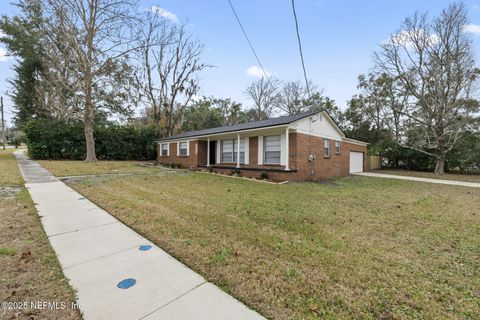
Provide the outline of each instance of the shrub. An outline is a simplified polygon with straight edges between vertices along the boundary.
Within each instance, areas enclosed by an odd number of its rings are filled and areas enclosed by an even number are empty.
[[[232,170],[230,175],[235,176],[240,176],[240,170],[238,169],[234,169]]]
[[[270,177],[269,176],[267,172],[263,172],[261,173],[259,178],[262,180],[266,180]]]
[[[85,138],[83,124],[80,122],[67,122],[55,120],[38,119],[28,122],[25,128],[25,132],[30,156],[35,159],[64,159],[81,160],[85,158],[86,154]],[[153,128],[147,127],[136,128],[132,126],[108,125],[103,126],[96,126],[94,129],[95,145],[97,158],[101,160],[153,160],[156,156],[155,131]]]

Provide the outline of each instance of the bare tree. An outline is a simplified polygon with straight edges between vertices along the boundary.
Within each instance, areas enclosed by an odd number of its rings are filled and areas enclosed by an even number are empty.
[[[262,120],[268,118],[271,114],[273,110],[279,106],[280,96],[279,92],[281,83],[278,79],[272,78],[262,78],[253,82],[247,87],[246,91],[246,95],[252,100],[253,104],[253,108],[252,108],[254,120]]]
[[[185,108],[192,102],[192,98],[198,93],[199,85],[198,73],[209,66],[201,61],[201,56],[204,50],[203,44],[197,39],[188,34],[184,25],[178,25],[174,24],[152,11],[148,15],[143,25],[140,40],[140,55],[145,85],[144,90],[147,105],[153,118],[159,136],[163,135],[168,136],[172,135],[179,124]]]
[[[132,69],[126,62],[128,54],[137,48],[132,47],[135,27],[138,21],[131,13],[136,11],[137,0],[44,0],[51,17],[58,23],[56,31],[59,38],[66,42],[64,47],[71,48],[72,60],[75,64],[77,76],[81,81],[80,95],[82,99],[82,112],[85,131],[87,153],[85,162],[96,162],[95,143],[93,131],[94,123],[94,117],[100,108],[110,109],[113,113],[128,113],[129,107],[125,102],[129,100],[128,93],[125,89],[131,88],[129,79],[124,76]]]
[[[450,5],[439,17],[430,22],[425,14],[416,14],[404,21],[401,31],[393,35],[387,43],[382,44],[380,49],[374,56],[377,67],[382,72],[399,81],[405,89],[408,100],[407,107],[401,111],[401,123],[408,135],[402,135],[398,142],[403,146],[414,149],[436,158],[436,174],[444,174],[445,155],[460,141],[462,134],[472,122],[474,114],[478,111],[478,102],[476,101],[477,79],[479,72],[475,67],[475,62],[471,40],[465,30],[468,20],[465,7],[462,3]]]
[[[296,114],[307,111],[309,108],[309,101],[311,97],[308,92],[317,92],[317,90],[313,84],[309,82],[308,89],[302,82],[297,80],[298,81],[292,81],[284,82],[280,90],[280,97],[278,103],[278,109],[290,115]]]

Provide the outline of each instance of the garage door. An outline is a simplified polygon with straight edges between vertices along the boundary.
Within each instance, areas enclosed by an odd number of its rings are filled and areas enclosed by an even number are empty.
[[[361,152],[352,152],[354,151],[350,152],[350,173],[364,172],[363,171],[363,153]]]

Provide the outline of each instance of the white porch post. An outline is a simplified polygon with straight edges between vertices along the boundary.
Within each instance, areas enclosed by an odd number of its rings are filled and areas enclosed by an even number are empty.
[[[237,166],[235,167],[240,168],[240,135],[238,132],[237,137]]]
[[[285,153],[286,151],[285,158],[285,170],[288,171],[289,169],[289,130],[287,126],[286,130],[285,143]]]
[[[210,139],[208,136],[207,141],[207,167],[211,166],[210,165]]]

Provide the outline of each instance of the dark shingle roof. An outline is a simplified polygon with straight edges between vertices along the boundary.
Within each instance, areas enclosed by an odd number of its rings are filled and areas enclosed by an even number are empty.
[[[288,124],[293,122],[321,112],[323,110],[319,110],[315,111],[311,111],[298,114],[294,115],[283,116],[275,118],[266,119],[266,120],[255,121],[220,127],[205,129],[194,131],[185,132],[177,135],[162,139],[159,141],[164,141],[195,137],[223,133],[248,130],[253,129],[269,127]]]

